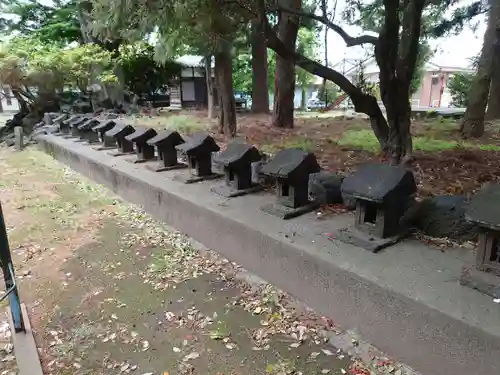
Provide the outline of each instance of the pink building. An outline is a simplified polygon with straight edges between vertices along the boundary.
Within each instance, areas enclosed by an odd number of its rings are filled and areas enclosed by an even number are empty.
[[[461,73],[475,73],[474,69],[463,67],[442,66],[429,61],[425,66],[423,75],[420,87],[411,99],[413,107],[448,107],[451,103],[452,99],[447,84],[449,80],[454,74]],[[373,57],[364,62],[364,74],[367,80],[373,82],[378,82],[379,69]],[[355,81],[357,76],[357,69],[355,67],[345,73],[351,81]]]

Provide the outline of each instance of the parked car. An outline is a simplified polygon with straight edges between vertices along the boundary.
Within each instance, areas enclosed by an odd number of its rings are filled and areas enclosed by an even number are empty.
[[[309,110],[316,109],[325,108],[326,106],[325,102],[318,99],[310,99],[307,103],[307,109]]]

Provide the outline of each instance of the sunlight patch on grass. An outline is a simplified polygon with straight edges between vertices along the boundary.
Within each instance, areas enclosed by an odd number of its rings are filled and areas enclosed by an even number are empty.
[[[273,154],[280,150],[288,148],[297,148],[303,150],[307,152],[313,152],[315,148],[315,144],[310,139],[301,137],[292,137],[294,138],[285,139],[278,143],[271,143],[265,144],[260,148],[264,152]]]
[[[349,130],[344,133],[337,143],[341,146],[345,146],[368,151],[375,152],[379,151],[379,144],[375,136],[371,130],[365,129],[361,129],[359,130]]]
[[[479,149],[489,151],[500,151],[500,146],[494,145],[479,145],[465,141],[461,142],[453,140],[434,139],[428,136],[417,136],[413,138],[413,146],[415,151],[432,152],[436,152],[458,148],[475,149]],[[375,136],[371,130],[365,129],[360,130],[350,130],[345,132],[337,143],[342,146],[351,147],[355,149],[360,149],[373,152],[379,151],[379,145]]]
[[[449,135],[457,132],[459,128],[459,121],[452,118],[445,118],[441,116],[437,118],[428,120],[424,123],[422,128],[423,132],[426,136],[436,138],[449,136]]]
[[[199,121],[199,120],[190,116],[182,115],[173,115],[166,118],[164,124],[166,129],[176,130],[181,133],[193,133],[199,131],[206,130],[207,126]]]

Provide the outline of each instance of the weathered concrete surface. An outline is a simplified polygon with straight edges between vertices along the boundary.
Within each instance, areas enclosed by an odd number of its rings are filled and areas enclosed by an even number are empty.
[[[498,375],[500,371],[498,356],[500,349],[500,306],[484,295],[458,284],[458,279],[464,264],[473,262],[472,255],[459,249],[444,254],[414,241],[405,241],[378,254],[372,254],[357,248],[327,240],[325,234],[342,227],[352,220],[352,216],[337,217],[333,220],[316,220],[313,213],[288,221],[282,221],[259,211],[258,207],[273,201],[271,196],[255,195],[229,200],[213,195],[209,188],[220,182],[214,181],[186,186],[172,177],[187,173],[177,171],[154,173],[139,165],[128,162],[125,157],[113,158],[88,146],[50,135],[40,135],[38,140],[42,147],[56,158],[88,177],[110,188],[130,202],[142,205],[151,214],[222,254],[296,297],[321,313],[332,317],[335,322],[344,328],[356,331],[367,341],[426,375],[467,374]]]

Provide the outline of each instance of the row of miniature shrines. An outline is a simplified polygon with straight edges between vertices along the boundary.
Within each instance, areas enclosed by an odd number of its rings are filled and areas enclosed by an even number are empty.
[[[73,115],[63,114],[52,120],[58,127],[58,135],[91,144],[97,150],[110,150],[111,156],[136,155],[134,163],[146,163],[148,168],[156,172],[161,172],[186,168],[191,173],[182,180],[189,184],[207,180],[213,180],[224,177],[224,183],[211,188],[214,193],[230,198],[257,193],[268,188],[275,181],[276,201],[261,208],[265,212],[284,219],[290,219],[318,209],[321,203],[311,199],[309,192],[311,176],[322,172],[314,154],[295,148],[281,150],[269,160],[255,146],[239,141],[230,142],[222,152],[214,138],[202,131],[183,138],[176,130],[157,130],[142,126],[133,126],[111,117],[103,119],[87,115]],[[337,197],[326,203],[341,203],[346,195],[355,200],[355,216],[353,228],[344,228],[333,234],[333,238],[375,252],[396,242],[410,233],[404,219],[413,202],[417,188],[413,173],[402,166],[392,166],[385,164],[367,164],[359,167],[355,173],[339,181]],[[491,209],[491,194],[500,198],[500,189],[496,186],[490,186],[475,196],[469,207],[468,219],[492,230],[496,229],[484,221],[485,210]],[[492,243],[484,238],[480,241],[490,247],[488,255],[494,251]],[[223,174],[214,171],[213,164],[221,167]]]

